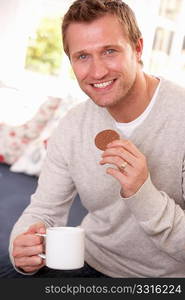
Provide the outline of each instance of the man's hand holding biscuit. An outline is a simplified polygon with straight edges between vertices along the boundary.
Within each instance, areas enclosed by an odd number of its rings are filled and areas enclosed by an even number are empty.
[[[140,188],[148,178],[148,169],[146,159],[145,157],[137,148],[132,142],[128,140],[124,140],[120,139],[121,140],[115,140],[107,145],[106,149],[102,155],[102,159],[100,162],[101,165],[108,164],[113,164],[116,168],[107,167],[107,173],[116,178],[120,183],[122,188],[121,191],[122,196],[126,198],[133,196]]]

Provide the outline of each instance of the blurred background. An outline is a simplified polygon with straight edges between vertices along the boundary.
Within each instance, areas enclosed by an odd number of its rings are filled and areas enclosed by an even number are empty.
[[[45,100],[45,96],[59,97],[63,99],[61,114],[65,114],[68,109],[87,98],[80,89],[77,84],[69,63],[68,59],[64,53],[62,47],[61,31],[60,31],[62,16],[73,1],[69,0],[0,0],[0,7],[0,97],[0,121],[12,125],[19,125],[24,123],[32,117],[36,112],[38,108]],[[143,59],[145,71],[152,74],[165,76],[181,85],[185,85],[185,0],[125,0],[131,6],[135,13],[144,38],[144,48]]]

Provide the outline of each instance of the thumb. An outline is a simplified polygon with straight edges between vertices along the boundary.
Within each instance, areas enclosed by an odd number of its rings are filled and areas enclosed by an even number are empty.
[[[44,223],[40,222],[36,223],[32,225],[28,228],[27,233],[45,233],[46,231],[46,227]]]

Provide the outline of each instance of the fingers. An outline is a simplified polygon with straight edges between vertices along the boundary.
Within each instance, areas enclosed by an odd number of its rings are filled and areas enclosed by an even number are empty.
[[[137,179],[137,175],[134,176],[126,174],[126,172],[122,173],[119,171],[113,168],[107,168],[106,173],[112,176],[120,182],[122,188],[121,189],[121,193],[123,197],[129,197],[136,193],[138,189],[139,189],[146,179],[141,177],[142,178]]]
[[[37,256],[32,256],[30,257],[20,257],[15,259],[16,265],[16,266],[21,268],[28,267],[37,267],[42,264],[43,264],[43,261],[41,257]]]
[[[101,165],[106,164],[112,164],[114,165],[122,171],[120,167],[125,163],[126,161],[127,165],[125,169],[124,172],[127,171],[127,174],[128,173],[132,171],[135,171],[130,168],[131,167],[135,169],[139,169],[141,164],[145,164],[145,158],[144,156],[131,141],[125,140],[117,140],[113,142],[109,144],[108,143],[107,149],[103,152],[102,156],[102,160],[100,162]]]
[[[44,252],[44,246],[43,244],[39,244],[41,245],[37,245],[32,247],[19,247],[19,246],[14,248],[13,254],[14,258],[27,257],[35,255],[37,255]]]
[[[14,243],[14,247],[28,247],[38,245],[42,243],[43,243],[43,237],[32,234],[24,234],[20,235],[15,239],[13,245]]]
[[[45,263],[42,258],[37,255],[44,252],[44,247],[43,243],[38,240],[42,239],[42,238],[38,236],[30,235],[26,235],[22,234],[15,239],[13,246],[13,252],[12,254],[14,258],[15,266],[22,269],[27,272],[32,272],[37,270],[42,267]]]
[[[137,158],[141,157],[142,155],[142,154],[132,142],[128,140],[123,140],[119,139],[121,140],[116,140],[111,143],[110,142],[107,146],[107,149],[117,147],[121,147]]]
[[[43,235],[46,231],[46,228],[44,223],[40,222],[37,223],[30,226],[25,234],[30,233],[43,233]]]
[[[146,158],[132,142],[127,140],[116,140],[108,145],[106,150],[102,153],[102,159],[100,162],[101,165],[107,164],[111,164],[117,168],[108,167],[106,170],[107,174],[110,174],[120,182],[124,197],[129,197],[137,192],[138,190],[143,184],[146,180],[148,176],[148,170]]]
[[[128,164],[127,163],[125,168],[122,167],[122,166],[124,162],[125,162],[127,161],[122,161],[124,160],[120,158],[115,156],[109,156],[111,157],[107,157],[100,161],[101,166],[102,165],[107,164],[111,164],[117,167],[117,170],[123,174],[121,175],[125,174],[124,175],[131,173],[133,168]]]
[[[30,226],[26,232],[16,237],[13,243],[13,250],[12,254],[14,258],[15,264],[15,266],[22,269],[26,272],[33,272],[37,270],[45,265],[44,260],[40,257],[37,255],[44,252],[44,238],[40,236],[37,236],[36,233],[45,233],[46,229],[45,230],[45,226],[43,223],[39,222]]]
[[[125,179],[126,179],[126,175],[125,173],[121,173],[121,172],[113,168],[107,168],[106,173],[113,176],[114,177],[122,184],[123,180],[124,180],[124,184],[126,184],[126,180]]]
[[[120,147],[116,147],[118,148],[110,148],[106,150],[105,151],[102,155],[102,159],[103,158],[100,162],[100,164],[103,164],[108,163],[116,165],[119,168],[123,163],[125,160],[130,166],[134,166],[137,164],[137,160],[136,157],[131,154],[131,153],[124,149]]]
[[[31,266],[24,267],[22,268],[24,272],[28,273],[35,272],[37,271],[45,265],[43,262],[42,264],[38,265],[35,267],[36,266],[32,267],[34,266],[30,267]]]

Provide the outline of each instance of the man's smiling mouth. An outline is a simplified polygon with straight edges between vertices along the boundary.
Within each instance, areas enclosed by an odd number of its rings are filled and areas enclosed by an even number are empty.
[[[115,81],[113,80],[109,80],[111,81],[108,81],[100,83],[96,83],[92,84],[93,87],[101,89],[106,87],[110,85]]]

